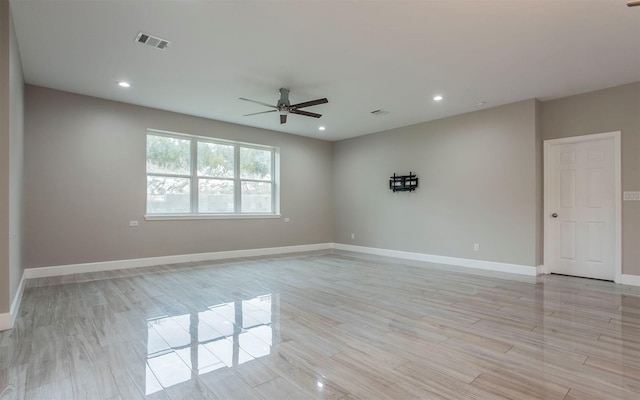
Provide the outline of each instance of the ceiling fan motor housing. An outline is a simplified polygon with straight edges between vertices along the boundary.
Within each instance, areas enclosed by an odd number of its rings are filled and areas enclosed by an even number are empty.
[[[279,91],[281,95],[281,97],[277,105],[277,109],[280,115],[288,115],[290,110],[289,91],[289,90],[284,88],[280,88]]]
[[[287,112],[290,105],[289,96],[289,90],[287,89],[282,88],[278,90],[280,91],[281,97],[279,101],[278,102],[278,106],[279,110],[282,107],[287,107]]]

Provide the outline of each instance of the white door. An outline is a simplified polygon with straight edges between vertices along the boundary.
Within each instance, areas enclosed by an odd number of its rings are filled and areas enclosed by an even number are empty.
[[[619,259],[617,250],[619,245],[618,226],[620,180],[619,175],[619,148],[620,132],[609,133],[545,141],[544,151],[545,163],[545,266],[546,272],[610,280],[614,280],[619,272]]]

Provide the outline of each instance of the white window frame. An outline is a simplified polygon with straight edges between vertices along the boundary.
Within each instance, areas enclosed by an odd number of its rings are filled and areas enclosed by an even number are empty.
[[[280,194],[279,169],[280,159],[279,148],[257,144],[179,133],[153,129],[147,129],[147,136],[160,136],[190,141],[190,174],[152,173],[146,171],[146,163],[147,157],[145,145],[145,169],[146,177],[152,176],[186,178],[190,180],[190,213],[148,213],[147,206],[147,196],[145,196],[145,220],[172,220],[195,219],[240,219],[263,218],[280,218]],[[234,147],[234,178],[199,176],[197,169],[197,147],[199,142],[225,145]],[[199,191],[199,181],[202,178],[234,181],[234,212],[222,213],[207,213],[198,211]],[[267,150],[271,152],[271,180],[249,179],[240,178],[240,148],[245,148],[261,150]],[[241,212],[242,200],[242,182],[262,182],[271,184],[271,212],[259,213],[253,213]]]

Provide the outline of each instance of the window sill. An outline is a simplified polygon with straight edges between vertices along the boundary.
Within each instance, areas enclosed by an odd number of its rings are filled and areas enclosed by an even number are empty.
[[[185,220],[202,220],[237,219],[274,219],[281,218],[281,214],[155,214],[151,215],[144,215],[144,219],[148,221]]]

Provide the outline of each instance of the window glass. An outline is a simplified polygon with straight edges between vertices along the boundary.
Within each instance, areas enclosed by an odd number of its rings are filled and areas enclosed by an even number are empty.
[[[151,135],[147,135],[147,173],[167,173],[181,175],[186,175],[190,174],[190,140],[170,137]]]
[[[262,213],[271,212],[272,208],[271,193],[271,183],[265,182],[252,182],[244,181],[241,186],[242,186],[241,196],[242,212],[249,212]]]
[[[240,179],[271,180],[272,171],[271,170],[271,158],[272,152],[268,150],[257,149],[242,147],[240,149]]]
[[[234,212],[234,180],[207,179],[199,178],[198,202],[199,212],[204,213],[227,213]]]
[[[234,178],[234,146],[205,142],[198,142],[197,146],[198,176]]]
[[[165,177],[159,176],[147,176],[147,213],[171,214],[172,213],[189,213],[191,208],[190,199],[190,178]]]

